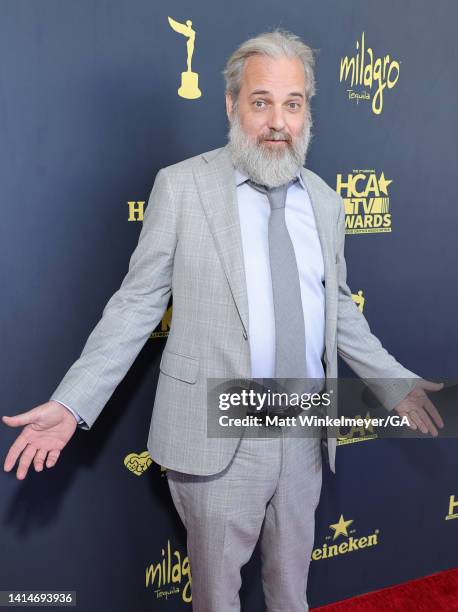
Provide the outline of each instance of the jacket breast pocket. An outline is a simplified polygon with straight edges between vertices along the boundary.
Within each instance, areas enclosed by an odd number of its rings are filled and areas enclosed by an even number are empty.
[[[199,366],[199,360],[193,357],[173,352],[166,348],[165,347],[160,363],[160,370],[166,375],[188,383],[196,383]]]

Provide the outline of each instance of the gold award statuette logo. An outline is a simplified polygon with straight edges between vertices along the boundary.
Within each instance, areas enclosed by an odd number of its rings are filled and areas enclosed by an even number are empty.
[[[364,308],[365,301],[365,297],[363,295],[363,290],[359,290],[356,295],[352,293],[352,299],[357,306],[360,311],[363,312]]]
[[[185,24],[176,21],[169,16],[168,17],[168,22],[173,30],[187,38],[187,71],[181,73],[181,85],[178,90],[179,96],[188,99],[195,99],[201,97],[201,92],[198,86],[198,73],[192,72],[191,67],[192,57],[194,49],[196,31],[192,27],[192,20],[187,20]]]
[[[173,306],[171,304],[165,312],[158,327],[151,333],[150,338],[161,338],[168,337],[169,331],[171,327],[172,315],[172,310]]]

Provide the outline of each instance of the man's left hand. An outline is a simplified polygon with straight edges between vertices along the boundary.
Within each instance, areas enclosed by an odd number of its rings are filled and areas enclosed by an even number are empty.
[[[429,415],[430,415],[438,427],[442,428],[444,425],[443,421],[438,411],[425,392],[425,389],[429,391],[440,391],[443,387],[445,383],[437,383],[423,379],[419,379],[415,386],[403,400],[393,408],[402,416],[408,415],[409,425],[414,431],[418,428],[424,433],[430,432],[435,437],[439,434],[434,424]]]

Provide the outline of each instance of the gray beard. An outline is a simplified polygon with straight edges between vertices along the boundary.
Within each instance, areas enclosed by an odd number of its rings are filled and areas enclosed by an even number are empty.
[[[233,165],[255,182],[271,188],[287,183],[295,177],[299,169],[305,165],[306,157],[311,139],[311,122],[310,115],[304,122],[304,126],[300,135],[292,139],[286,146],[282,146],[283,150],[274,150],[264,143],[255,141],[244,132],[239,120],[237,110],[235,110],[230,125],[228,135],[228,145]],[[288,135],[272,130],[268,136],[272,139],[284,139]]]

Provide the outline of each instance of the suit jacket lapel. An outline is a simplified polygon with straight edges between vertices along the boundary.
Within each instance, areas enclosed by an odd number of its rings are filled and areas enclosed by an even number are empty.
[[[246,334],[248,337],[248,302],[241,231],[236,190],[235,173],[227,146],[205,156],[206,163],[194,169],[194,174],[203,207],[234,301]]]
[[[324,267],[325,301],[325,349],[328,356],[332,355],[334,339],[332,333],[334,326],[330,324],[331,319],[335,319],[337,315],[336,274],[335,262],[333,254],[334,250],[332,244],[333,235],[329,213],[324,206],[323,198],[316,186],[314,181],[306,168],[301,168],[301,174],[309,195],[313,210],[322,251]]]

